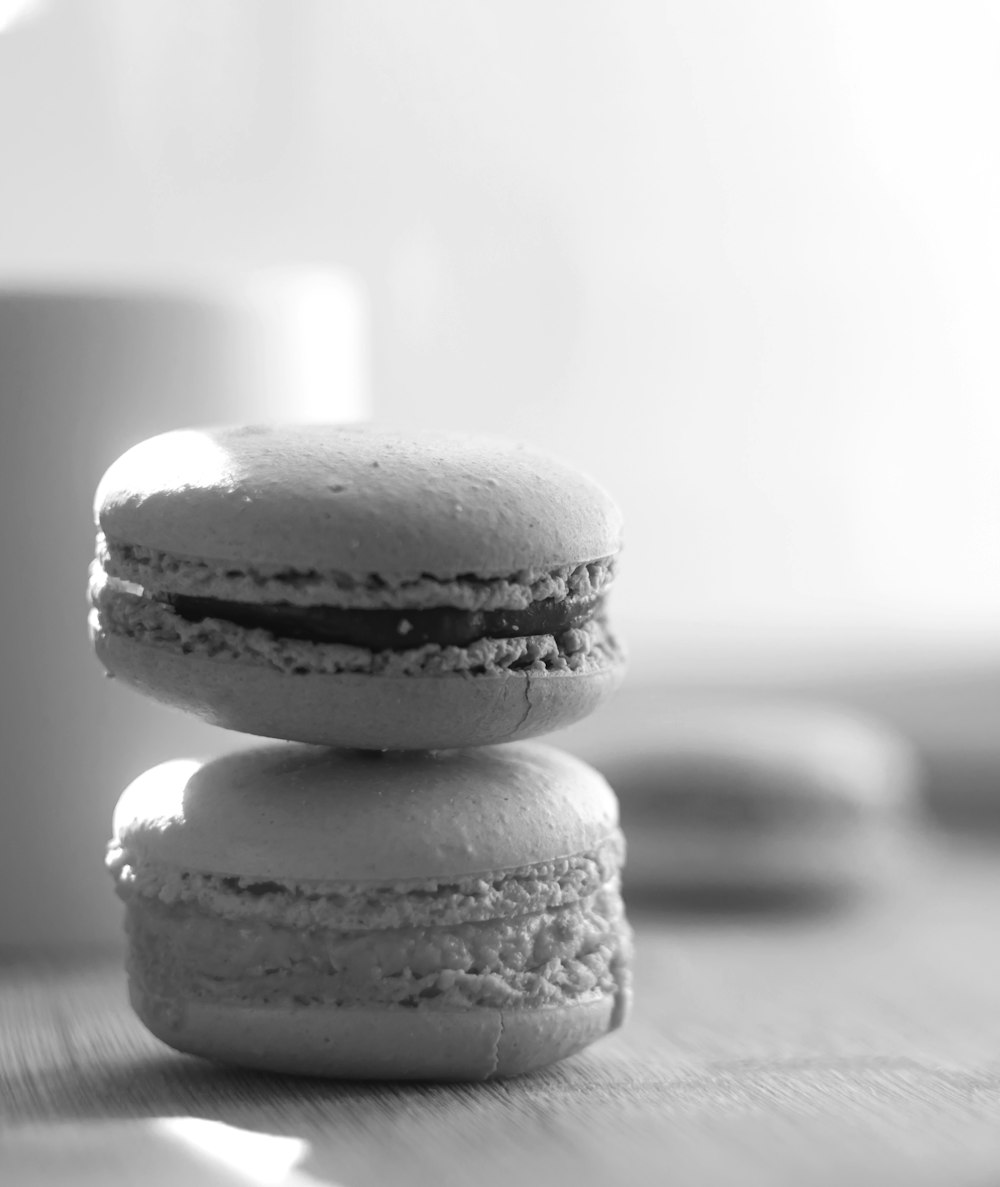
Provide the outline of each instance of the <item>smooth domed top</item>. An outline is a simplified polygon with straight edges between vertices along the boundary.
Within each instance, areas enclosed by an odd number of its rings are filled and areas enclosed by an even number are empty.
[[[281,742],[231,754],[204,763],[182,760],[165,763],[143,774],[126,789],[114,812],[113,835],[135,862],[151,860],[192,871],[261,879],[375,881],[452,877],[521,867],[592,850],[618,826],[617,800],[604,778],[580,760],[544,745],[523,743],[463,750],[411,753],[341,751]]]
[[[395,577],[507,576],[525,569],[546,570],[614,555],[621,545],[621,516],[613,501],[597,483],[564,463],[509,441],[444,433],[397,433],[365,426],[291,424],[226,427],[169,432],[136,445],[111,466],[98,487],[95,507],[99,525],[110,540],[208,561]]]

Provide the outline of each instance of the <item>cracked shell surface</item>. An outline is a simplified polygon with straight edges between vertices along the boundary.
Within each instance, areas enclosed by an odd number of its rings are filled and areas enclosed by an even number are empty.
[[[138,692],[224,728],[255,735],[323,745],[372,749],[411,750],[489,745],[540,736],[586,717],[613,693],[625,675],[623,657],[595,671],[576,673],[514,673],[491,675],[398,676],[324,672],[287,674],[271,667],[219,661],[201,655],[177,653],[98,630],[94,632],[95,652],[106,669]]]
[[[478,1081],[528,1073],[575,1054],[615,1028],[616,1002],[606,998],[582,1005],[507,1012],[487,1010],[435,1014],[410,1010],[359,1009],[281,1010],[247,1007],[239,1009],[159,998],[131,984],[129,997],[138,1016],[153,1034],[175,1049],[227,1064],[277,1072],[348,1079],[397,1080]]]
[[[254,425],[170,432],[136,445],[111,466],[98,488],[95,507],[101,535],[92,593],[91,630],[96,652],[108,672],[142,694],[237,732],[327,745],[401,749],[484,745],[543,735],[587,716],[620,684],[625,654],[602,618],[556,637],[479,638],[467,648],[429,646],[396,652],[291,640],[216,619],[188,623],[159,597],[181,581],[255,599],[346,605],[357,596],[362,606],[477,604],[481,600],[518,604],[611,585],[622,534],[621,514],[602,487],[569,465],[509,441],[444,433],[396,433],[368,426]]]

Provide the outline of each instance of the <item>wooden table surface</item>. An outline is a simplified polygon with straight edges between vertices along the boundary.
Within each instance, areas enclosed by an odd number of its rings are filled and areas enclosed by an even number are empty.
[[[771,910],[682,914],[632,907],[638,942],[635,1009],[627,1028],[559,1067],[513,1081],[469,1086],[332,1083],[228,1071],[173,1053],[145,1033],[127,1009],[119,955],[53,959],[7,953],[0,968],[0,1183],[180,1182],[150,1139],[151,1118],[186,1115],[310,1142],[296,1181],[358,1187],[563,1184],[794,1185],[993,1187],[1000,1183],[1000,847],[941,836],[915,854],[909,874],[896,886],[833,910]]]

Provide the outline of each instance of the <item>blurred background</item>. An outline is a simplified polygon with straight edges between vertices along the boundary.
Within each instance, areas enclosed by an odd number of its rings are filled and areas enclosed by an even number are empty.
[[[627,699],[701,688],[831,695],[887,715],[926,750],[935,805],[943,817],[1000,815],[995,756],[1000,719],[1000,358],[995,339],[1000,316],[1000,12],[993,3],[686,0],[381,0],[370,5],[329,0],[43,0],[1,3],[0,15],[0,375],[4,654],[0,680],[5,778],[0,798],[0,941],[112,941],[120,925],[100,861],[114,799],[143,767],[184,750],[219,751],[234,741],[102,682],[83,629],[92,491],[105,467],[131,442],[177,424],[244,418],[359,419],[496,432],[544,446],[595,474],[622,502],[629,534],[615,614],[632,652]]]

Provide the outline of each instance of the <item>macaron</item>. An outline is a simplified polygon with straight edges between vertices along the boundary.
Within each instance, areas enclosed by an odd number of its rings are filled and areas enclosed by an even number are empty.
[[[482,745],[540,735],[586,716],[614,690],[623,675],[623,652],[608,623],[606,600],[614,579],[622,532],[621,514],[601,485],[564,463],[511,442],[441,433],[401,434],[363,426],[281,425],[170,432],[136,445],[111,466],[96,491],[97,557],[92,567],[90,628],[97,654],[109,673],[148,696],[196,714],[210,723],[251,734],[340,747],[418,749]]]
[[[625,893],[691,902],[748,904],[798,897],[804,900],[826,899],[885,882],[900,865],[910,827],[919,814],[920,768],[912,746],[888,725],[845,708],[802,700],[689,700],[622,697],[590,730],[569,730],[559,742],[594,763],[616,786],[630,857]]]
[[[127,789],[116,807],[107,863],[126,906],[130,998],[149,1031],[177,1050],[225,1063],[275,1071],[345,1078],[478,1080],[530,1071],[572,1054],[620,1025],[629,999],[630,935],[619,890],[623,848],[615,796],[601,775],[577,759],[538,743],[421,753],[337,751],[302,744],[274,742],[205,762],[174,760],[144,773]]]

